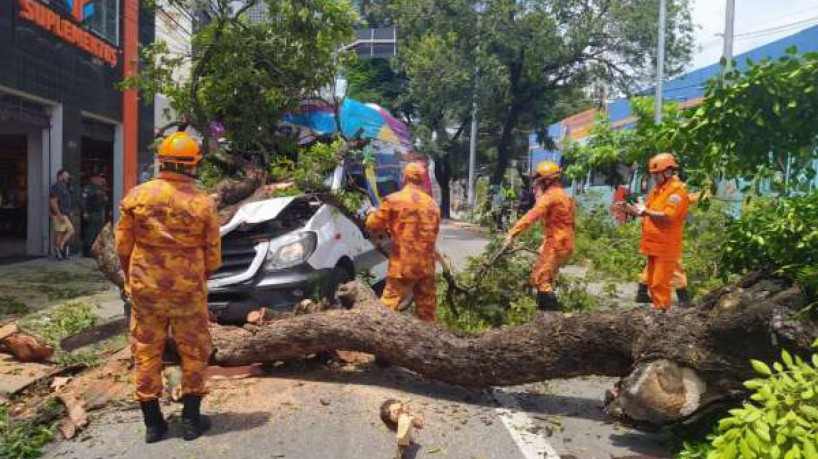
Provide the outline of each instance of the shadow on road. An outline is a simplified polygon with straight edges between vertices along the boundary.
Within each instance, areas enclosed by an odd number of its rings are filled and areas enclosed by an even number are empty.
[[[611,444],[622,448],[626,448],[640,455],[636,456],[621,456],[616,459],[672,459],[674,456],[668,453],[665,448],[661,445],[659,441],[653,442],[646,442],[644,433],[626,433],[613,435],[609,436]]]
[[[271,412],[251,412],[247,413],[235,412],[227,412],[223,413],[217,413],[209,415],[214,426],[204,435],[210,437],[241,431],[249,431],[267,424],[271,416]]]
[[[487,390],[455,386],[440,382],[423,379],[410,371],[397,367],[381,368],[374,364],[360,368],[364,371],[352,372],[341,372],[318,363],[300,361],[267,370],[265,377],[286,377],[309,382],[334,383],[381,387],[441,400],[467,403],[488,408],[500,406]],[[599,398],[588,398],[550,394],[542,394],[518,391],[512,388],[503,391],[519,400],[524,411],[534,414],[562,415],[602,422],[609,421],[602,412],[602,398],[604,394],[600,391]]]

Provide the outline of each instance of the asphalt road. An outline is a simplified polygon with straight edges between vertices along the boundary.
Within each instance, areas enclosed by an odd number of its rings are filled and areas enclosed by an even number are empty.
[[[141,415],[137,409],[110,409],[92,415],[90,428],[74,440],[52,444],[46,453],[47,458],[208,458],[391,459],[395,452],[394,434],[385,429],[378,417],[378,407],[387,398],[410,400],[413,407],[425,416],[427,427],[418,433],[412,458],[521,459],[567,457],[586,459],[621,457],[662,457],[661,438],[625,429],[606,423],[601,412],[603,391],[614,381],[609,378],[583,378],[546,382],[517,387],[481,391],[458,388],[426,380],[400,368],[382,368],[373,364],[337,364],[329,367],[320,362],[302,362],[276,368],[264,376],[237,380],[214,380],[204,409],[214,420],[214,429],[195,442],[184,442],[177,427],[172,424],[169,438],[154,445],[144,445]],[[458,266],[463,266],[468,256],[480,254],[486,240],[478,230],[447,224],[442,230],[438,246]],[[178,420],[179,405],[165,407],[171,421]]]

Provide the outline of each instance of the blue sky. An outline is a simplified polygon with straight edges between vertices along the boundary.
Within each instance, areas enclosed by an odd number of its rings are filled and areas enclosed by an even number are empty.
[[[734,54],[738,54],[818,24],[818,0],[735,0],[736,8]],[[694,69],[714,63],[721,57],[723,46],[721,35],[724,29],[725,19],[725,0],[691,0],[692,14],[695,28],[696,44],[693,54],[693,60],[689,68]]]

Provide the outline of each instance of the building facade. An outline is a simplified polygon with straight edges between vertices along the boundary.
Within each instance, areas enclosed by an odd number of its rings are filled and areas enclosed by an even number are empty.
[[[173,81],[182,82],[190,76],[192,48],[191,41],[194,30],[194,17],[191,12],[165,0],[156,1],[155,20],[155,41],[166,43],[169,56],[186,58],[178,67],[173,70]],[[177,115],[173,110],[167,97],[162,94],[157,94],[154,99],[154,124],[157,129],[177,119]]]
[[[7,0],[0,3],[0,153],[0,256],[41,256],[50,253],[52,239],[47,196],[58,170],[67,169],[73,177],[71,187],[75,211],[73,217],[75,225],[81,235],[80,191],[92,174],[99,174],[106,180],[109,197],[108,220],[114,218],[117,203],[124,192],[135,183],[140,162],[150,162],[151,156],[147,150],[153,132],[153,109],[151,104],[138,104],[135,91],[122,92],[117,87],[125,72],[135,68],[137,42],[150,43],[154,38],[153,13],[140,12],[137,0]]]

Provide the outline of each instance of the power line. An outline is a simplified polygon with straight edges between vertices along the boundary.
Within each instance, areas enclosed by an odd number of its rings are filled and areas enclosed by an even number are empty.
[[[748,37],[775,33],[791,29],[796,28],[802,25],[810,25],[818,23],[818,16],[813,17],[790,23],[757,30],[738,34],[734,37]]]
[[[802,26],[806,26],[818,24],[818,16],[811,18],[767,28],[737,34],[733,35],[736,40],[743,40],[762,37],[769,35],[774,35],[789,30],[798,28]],[[722,39],[715,39],[701,44],[698,48],[699,52],[714,48],[722,44]]]

